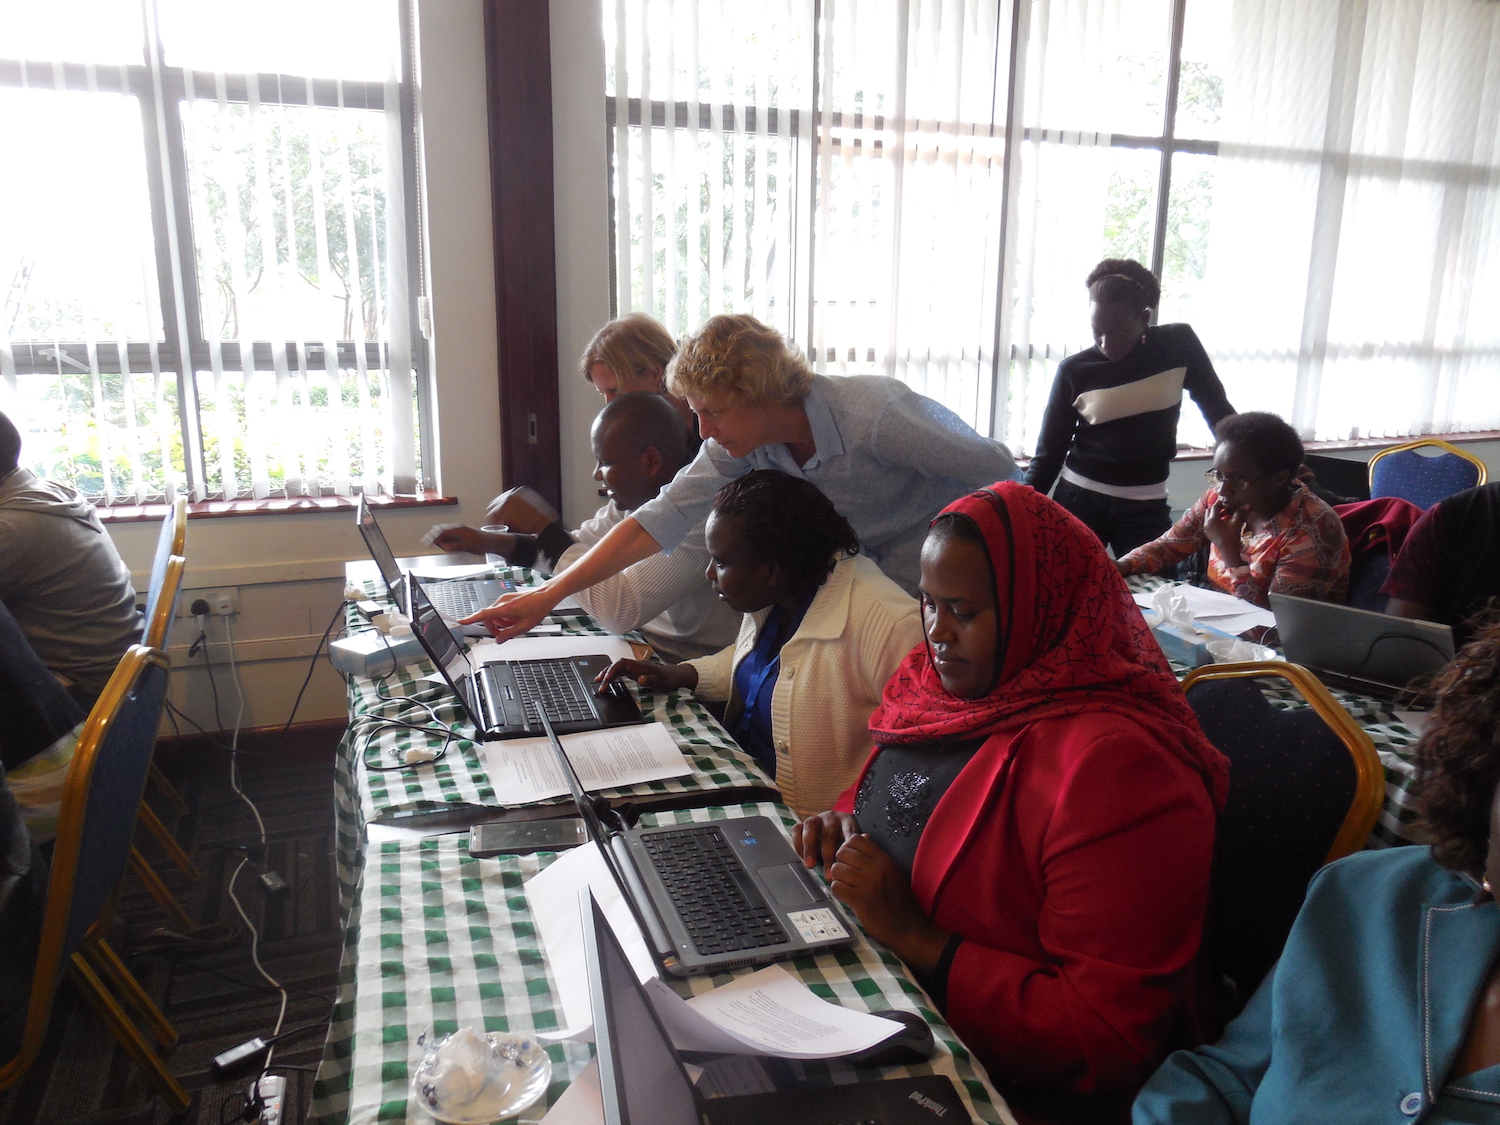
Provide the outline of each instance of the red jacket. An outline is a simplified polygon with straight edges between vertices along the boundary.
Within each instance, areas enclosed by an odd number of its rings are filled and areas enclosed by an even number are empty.
[[[1198,994],[1195,967],[1209,894],[1215,827],[1214,807],[1204,778],[1125,716],[1100,713],[1042,720],[988,739],[941,799],[921,836],[911,877],[914,894],[938,928],[964,935],[948,977],[946,1019],[990,1071],[1023,1086],[1038,1085],[1077,1094],[1138,1088],[1197,1018]],[[850,812],[858,783],[841,798],[840,809]]]

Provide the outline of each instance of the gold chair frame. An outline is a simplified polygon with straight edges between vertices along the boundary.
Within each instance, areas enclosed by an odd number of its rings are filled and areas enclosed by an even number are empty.
[[[1368,735],[1310,671],[1299,665],[1277,661],[1260,661],[1207,665],[1193,670],[1181,681],[1184,692],[1195,683],[1211,680],[1277,678],[1287,681],[1334,732],[1349,752],[1356,772],[1355,791],[1348,811],[1323,862],[1327,863],[1361,850],[1379,818],[1385,794],[1384,770],[1373,742]]]
[[[178,1034],[103,938],[105,926],[115,911],[111,900],[65,964],[63,957],[92,778],[105,738],[144,670],[151,664],[170,671],[170,660],[163,651],[136,645],[121,660],[83,727],[65,781],[37,958],[21,1046],[16,1056],[0,1067],[0,1090],[17,1082],[35,1061],[45,1038],[60,977],[64,970],[175,1114],[181,1114],[189,1105],[189,1097],[125,1010],[131,1008],[164,1048],[172,1047]]]
[[[1368,479],[1372,488],[1374,481],[1374,467],[1377,462],[1388,455],[1428,447],[1437,448],[1471,463],[1477,467],[1478,475],[1476,486],[1487,484],[1487,465],[1483,460],[1455,445],[1439,438],[1422,438],[1380,450],[1369,459],[1368,466]]]

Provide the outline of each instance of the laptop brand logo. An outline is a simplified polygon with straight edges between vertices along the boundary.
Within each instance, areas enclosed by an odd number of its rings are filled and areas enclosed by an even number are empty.
[[[945,1116],[948,1110],[938,1102],[921,1094],[917,1091],[912,1091],[909,1095],[909,1100],[913,1101],[918,1105],[941,1118]]]

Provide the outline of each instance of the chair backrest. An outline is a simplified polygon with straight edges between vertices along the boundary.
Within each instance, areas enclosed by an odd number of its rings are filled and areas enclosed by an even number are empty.
[[[143,641],[146,647],[165,649],[173,620],[176,616],[181,597],[183,577],[185,572],[185,559],[180,555],[172,555],[167,559],[160,586],[152,591],[153,596],[148,598],[146,619]]]
[[[1241,998],[1246,1000],[1278,957],[1311,879],[1322,865],[1362,848],[1379,815],[1384,794],[1383,771],[1372,741],[1314,677],[1300,666],[1274,662],[1206,666],[1184,679],[1185,692],[1208,738],[1231,760],[1230,792],[1219,822],[1210,941],[1216,969],[1234,982]],[[1254,680],[1273,676],[1289,682],[1310,706],[1288,710],[1273,706]]]
[[[28,1009],[23,1053],[34,1054],[43,1038],[59,976],[111,899],[125,872],[168,684],[170,664],[165,652],[136,644],[123,657],[83,726],[69,769],[62,798],[35,974]]]
[[[1427,438],[1391,447],[1374,454],[1369,463],[1370,497],[1393,496],[1403,498],[1424,509],[1455,493],[1487,483],[1487,467],[1481,459],[1445,441]],[[1438,456],[1427,456],[1420,451],[1424,448],[1441,450]]]
[[[161,526],[149,581],[145,609],[145,618],[148,630],[151,623],[156,617],[170,559],[175,556],[185,557],[185,544],[188,502],[186,497],[178,497],[172,504]],[[145,643],[152,647],[162,647],[163,638],[154,642],[148,638]]]

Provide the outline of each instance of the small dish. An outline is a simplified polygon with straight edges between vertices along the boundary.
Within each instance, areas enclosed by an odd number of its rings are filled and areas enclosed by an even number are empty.
[[[486,1034],[464,1029],[431,1045],[413,1075],[411,1086],[413,1099],[433,1118],[448,1125],[486,1125],[519,1114],[542,1096],[551,1081],[552,1063],[545,1050],[534,1039],[496,1032]],[[462,1100],[445,1094],[440,1067],[458,1046],[464,1048],[467,1062],[472,1064],[479,1055],[485,1070],[476,1089],[471,1072],[457,1085],[462,1088]],[[417,1040],[420,1047],[427,1039],[426,1032]],[[465,1044],[454,1043],[460,1036],[469,1040]],[[488,1040],[488,1052],[484,1051],[482,1041]],[[453,1042],[454,1047],[444,1051]]]

